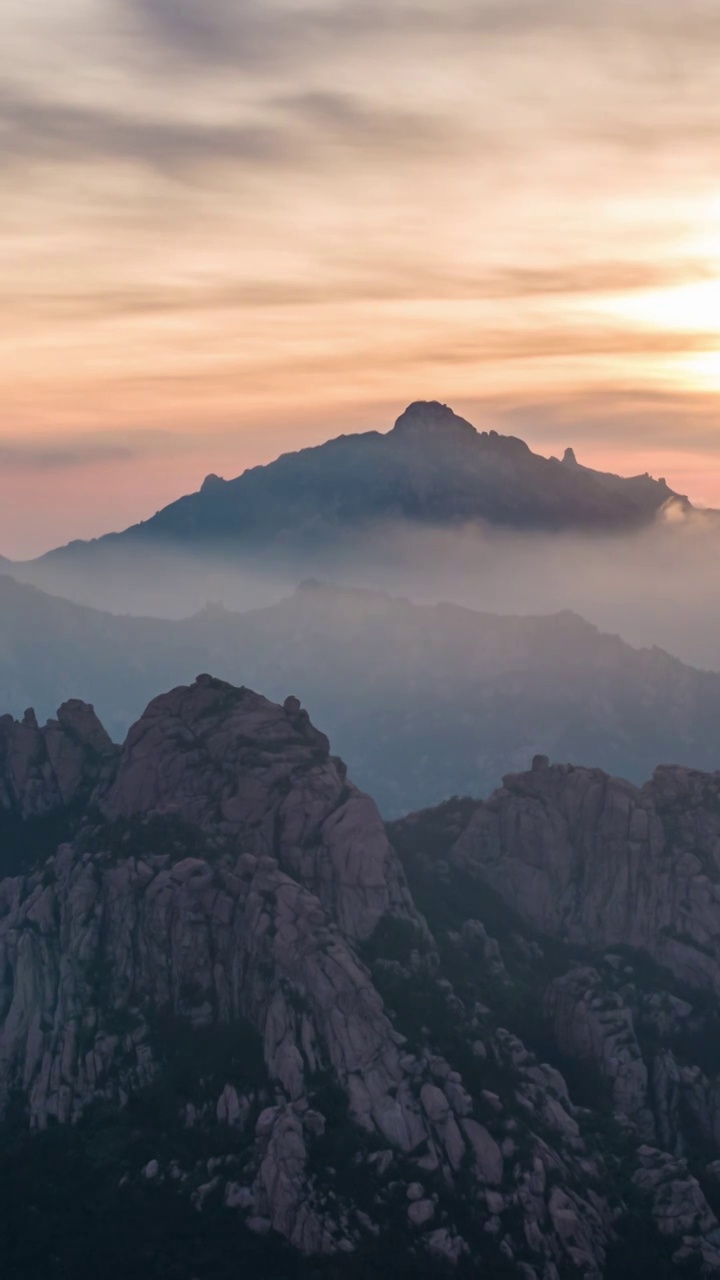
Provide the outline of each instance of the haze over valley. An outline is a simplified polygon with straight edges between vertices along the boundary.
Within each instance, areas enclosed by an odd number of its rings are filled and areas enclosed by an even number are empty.
[[[5,709],[20,717],[29,704],[45,719],[80,687],[116,740],[120,742],[161,681],[184,684],[199,670],[212,670],[282,701],[289,691],[318,714],[359,785],[371,792],[388,818],[458,795],[485,796],[509,773],[522,768],[538,751],[560,760],[585,760],[641,784],[659,763],[676,761],[699,768],[712,768],[720,749],[720,674],[692,669],[658,649],[636,650],[569,613],[534,618],[477,613],[451,604],[419,605],[374,592],[344,590],[309,581],[276,605],[237,614],[211,606],[184,622],[113,616],[62,601],[7,578],[0,578],[0,681]]]
[[[521,440],[480,431],[437,402],[411,404],[391,431],[341,437],[224,481],[210,474],[200,489],[122,533],[61,547],[35,560],[6,564],[7,571],[52,593],[111,612],[183,618],[213,603],[239,612],[279,601],[309,576],[344,586],[389,592],[421,602],[452,602],[486,613],[543,614],[569,610],[639,646],[659,645],[691,664],[720,670],[720,560],[716,553],[720,515],[696,508],[669,484],[645,474],[628,479],[582,466],[570,446],[561,460],[534,454]]]

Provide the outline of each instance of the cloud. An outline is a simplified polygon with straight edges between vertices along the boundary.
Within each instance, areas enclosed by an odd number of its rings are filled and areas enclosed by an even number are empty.
[[[304,279],[250,277],[232,280],[192,280],[179,284],[159,282],[124,287],[90,288],[78,284],[63,292],[38,287],[4,291],[4,308],[15,316],[89,320],[223,312],[248,312],[282,308],[317,308],[346,303],[446,302],[451,301],[507,302],[561,298],[589,298],[698,283],[716,278],[707,262],[645,262],[618,260],[581,261],[549,266],[506,267],[471,272],[412,259],[405,264],[378,256],[363,264],[329,261],[324,272],[311,273]]]
[[[208,0],[201,5],[192,0],[129,0],[129,7],[149,42],[145,54],[164,57],[166,69],[168,56],[187,68],[232,66],[244,69],[252,75],[269,68],[278,69],[293,63],[297,68],[322,58],[349,40],[381,39],[403,27],[408,35],[427,26],[436,27],[436,18],[431,6],[406,4],[399,0],[392,6],[373,0],[289,5],[270,0]],[[445,20],[452,21],[452,3]]]
[[[717,455],[717,396],[710,392],[639,389],[635,386],[591,387],[541,397],[529,390],[519,390],[472,401],[467,411],[474,420],[490,421],[503,433],[522,436],[542,450],[547,441],[574,445],[581,461],[583,447],[603,447],[620,459],[627,452],[644,455],[646,466],[653,466],[653,457],[657,452],[709,456]],[[623,470],[622,460],[617,462],[618,469]],[[668,479],[672,487],[673,479],[670,473]]]
[[[472,333],[459,329],[440,340],[431,333],[426,339],[410,339],[401,336],[391,345],[369,333],[353,352],[301,354],[294,360],[284,356],[271,355],[264,367],[264,372],[295,369],[298,375],[330,371],[335,360],[349,373],[363,369],[371,371],[386,369],[404,371],[408,379],[416,378],[418,369],[433,370],[463,366],[478,371],[506,363],[555,360],[561,362],[578,359],[679,356],[715,351],[717,341],[716,333],[634,329],[620,325],[568,324],[546,323],[535,328],[527,324],[513,328],[490,324],[485,327],[476,324]],[[262,372],[262,364],[257,360],[255,367]]]
[[[462,125],[447,113],[437,109],[411,109],[391,104],[389,100],[371,101],[356,94],[327,90],[309,90],[277,97],[274,103],[288,114],[289,118],[304,128],[308,135],[380,150],[410,148],[413,153],[435,147],[450,148],[454,151],[466,150],[470,137],[476,149],[481,142],[491,149],[494,145],[490,132],[467,124]]]
[[[275,125],[241,122],[230,124],[206,125],[179,118],[162,119],[133,113],[131,107],[124,111],[114,111],[92,106],[81,106],[40,98],[6,88],[0,91],[0,162],[6,166],[12,161],[23,164],[30,160],[60,162],[136,161],[167,171],[225,160],[265,164],[290,158],[291,142],[288,130]]]
[[[29,439],[25,437],[0,436],[0,472],[30,472],[61,471],[80,468],[90,465],[133,460],[176,451],[182,447],[182,440],[170,433],[150,430],[118,433],[108,432],[94,436],[56,434]]]
[[[671,51],[676,74],[685,55],[701,52],[710,57],[710,47],[720,41],[720,15],[714,0],[694,0],[679,9],[675,0],[658,0],[650,7],[642,0],[544,0],[392,0],[326,0],[320,3],[284,3],[278,0],[178,0],[121,0],[125,12],[129,7],[149,45],[158,56],[176,55],[187,67],[241,65],[248,73],[313,63],[354,44],[381,46],[394,37],[411,46],[418,40],[450,37],[502,44],[526,38],[587,38],[594,42],[599,34],[625,44],[639,38],[654,57]],[[595,43],[596,57],[604,51]]]
[[[0,87],[0,162],[49,161],[56,163],[134,161],[172,174],[218,163],[291,170],[315,162],[340,164],[343,149],[385,159],[390,151],[402,168],[422,154],[458,155],[474,166],[483,158],[525,155],[572,140],[649,156],[684,144],[706,150],[720,126],[720,114],[701,71],[720,50],[720,14],[702,0],[688,6],[679,21],[669,0],[659,0],[651,14],[640,0],[606,0],[604,6],[582,0],[377,0],[327,0],[315,4],[268,0],[118,0],[114,20],[98,18],[106,37],[106,62],[119,76],[118,107],[109,107],[109,97],[78,101],[72,79],[51,81],[44,89],[32,74]],[[186,100],[172,79],[181,71],[204,77]],[[456,60],[456,96],[440,83]],[[550,77],[542,70],[555,64],[568,67],[568,76]],[[580,94],[577,70],[588,70],[588,93]],[[587,39],[587,49],[571,51],[567,42]],[[350,86],[341,87],[349,65],[354,68]],[[668,100],[668,83],[677,90]]]
[[[346,153],[361,150],[378,153],[406,148],[410,154],[472,147],[476,154],[482,143],[481,134],[439,114],[400,108],[391,104],[371,104],[349,93],[304,93],[270,98],[263,103],[261,121],[256,108],[253,119],[231,116],[221,123],[204,123],[177,114],[167,117],[134,111],[130,104],[123,110],[44,99],[18,87],[0,86],[0,166],[38,160],[54,163],[106,163],[129,161],[146,165],[166,173],[194,170],[225,162],[242,167],[292,169],[323,160],[329,147],[338,144]]]

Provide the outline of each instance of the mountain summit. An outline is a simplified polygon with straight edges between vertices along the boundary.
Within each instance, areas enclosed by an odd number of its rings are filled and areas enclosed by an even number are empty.
[[[477,436],[477,432],[471,423],[455,414],[449,406],[436,401],[419,401],[411,404],[396,421],[392,434],[419,439],[426,438],[430,436],[441,437],[446,441],[451,438],[458,439],[467,439]]]
[[[227,482],[212,474],[197,492],[179,499],[145,522],[91,543],[74,543],[42,559],[73,563],[91,548],[94,555],[139,544],[202,550],[217,547],[239,553],[262,549],[285,561],[332,546],[354,548],[358,534],[402,526],[444,528],[471,525],[533,531],[546,530],[619,531],[650,524],[670,499],[690,507],[688,501],[649,477],[629,479],[602,473],[535,454],[523,440],[478,430],[443,403],[418,401],[410,405],[386,434],[375,431],[344,436],[281,457]]]

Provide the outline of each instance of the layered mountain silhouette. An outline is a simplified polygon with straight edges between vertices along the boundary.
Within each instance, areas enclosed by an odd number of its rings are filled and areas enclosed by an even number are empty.
[[[476,429],[446,406],[436,402],[416,402],[407,408],[389,433],[370,432],[340,437],[249,470],[232,481],[209,475],[199,492],[181,498],[140,524],[89,543],[74,543],[43,558],[44,562],[134,548],[138,542],[202,550],[214,547],[239,551],[270,547],[287,556],[325,544],[327,538],[402,522],[438,527],[455,527],[470,523],[520,530],[627,530],[651,522],[666,504],[674,501],[689,509],[688,500],[672,491],[664,481],[644,476],[627,479],[578,466],[571,451],[562,462],[534,454],[522,440]]]
[[[720,1084],[719,775],[665,767],[640,789],[596,771],[535,759],[531,771],[510,774],[487,801],[458,800],[385,827],[371,798],[359,791],[296,696],[278,703],[205,674],[152,700],[120,747],[113,746],[90,705],[69,701],[44,728],[33,715],[0,718],[0,1230],[4,1272],[14,1280],[48,1277],[282,1277],[291,1280],[372,1280],[492,1276],[494,1280],[620,1280],[720,1275]]]
[[[109,615],[60,600],[6,577],[0,579],[0,703],[19,716],[32,703],[44,717],[78,690],[95,705],[114,737],[120,739],[161,682],[188,681],[198,669],[213,669],[236,683],[259,687],[278,700],[290,689],[317,710],[358,784],[375,795],[385,816],[394,816],[457,794],[486,795],[504,773],[518,769],[534,754],[542,751],[556,759],[584,759],[640,783],[660,760],[711,769],[720,759],[720,674],[695,670],[658,649],[635,649],[568,612],[544,617],[504,617],[448,605],[418,605],[379,593],[344,590],[310,581],[278,604],[239,615],[214,606],[183,622]]]

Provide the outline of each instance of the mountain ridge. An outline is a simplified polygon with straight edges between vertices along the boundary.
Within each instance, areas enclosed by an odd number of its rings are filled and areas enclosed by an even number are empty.
[[[438,401],[419,401],[409,405],[388,433],[373,431],[336,437],[319,445],[284,454],[269,464],[253,467],[229,481],[210,474],[198,491],[181,497],[146,520],[123,531],[88,541],[77,540],[26,564],[48,565],[69,556],[102,554],[105,549],[146,540],[182,545],[270,548],[289,555],[288,538],[311,548],[334,532],[356,532],[383,522],[410,521],[440,527],[479,521],[497,527],[537,530],[583,529],[592,531],[629,530],[650,523],[668,502],[678,503],[686,512],[692,509],[688,499],[649,477],[620,478],[534,454],[523,440],[491,430],[481,432]]]
[[[17,716],[33,701],[42,717],[80,689],[120,740],[162,680],[185,682],[198,670],[214,669],[232,681],[260,687],[279,700],[289,687],[318,710],[359,784],[377,798],[385,816],[395,816],[457,794],[486,795],[504,773],[511,772],[538,751],[560,759],[588,759],[638,783],[646,779],[659,756],[702,768],[712,767],[720,751],[720,674],[689,667],[659,649],[635,649],[570,613],[530,617],[483,614],[459,606],[415,604],[384,594],[310,583],[273,605],[238,615],[213,606],[182,622],[103,614],[50,596],[10,579],[0,579],[0,695]]]
[[[453,605],[418,605],[386,595],[308,583],[275,605],[238,615],[213,607],[180,623],[97,613],[6,579],[0,582],[0,692],[17,715],[33,700],[44,717],[80,687],[119,738],[162,679],[188,680],[197,669],[216,669],[234,681],[262,687],[278,699],[293,687],[307,704],[317,706],[361,785],[379,798],[384,813],[390,817],[458,793],[485,795],[500,777],[540,750],[561,759],[586,758],[641,782],[660,756],[707,768],[717,759],[720,712],[720,674],[692,669],[658,649],[637,650],[570,613],[525,618],[479,613]]]
[[[720,776],[665,769],[643,792],[599,772],[534,761],[531,771],[509,777],[487,802],[457,801],[384,827],[372,800],[355,789],[325,737],[292,694],[280,705],[244,687],[203,675],[152,700],[116,755],[88,706],[73,702],[43,736],[33,717],[0,721],[0,817],[20,832],[41,813],[56,813],[55,837],[0,880],[0,1179],[21,1238],[37,1204],[83,1190],[88,1211],[83,1241],[94,1261],[137,1240],[157,1264],[174,1248],[172,1231],[157,1244],[154,1223],[186,1210],[196,1272],[226,1280],[262,1239],[266,1268],[284,1243],[315,1270],[286,1262],[272,1274],[341,1277],[477,1275],[477,1267],[509,1280],[720,1275],[718,1130],[720,1078],[711,1050],[720,1020],[706,993],[720,986],[720,936],[708,933],[718,876]],[[652,894],[631,895],[632,868],[651,867],[658,903],[688,902],[683,930],[652,938]],[[613,917],[604,911],[607,880],[595,852],[630,870]],[[43,1242],[45,1261],[67,1256],[67,1230],[60,1219]],[[29,1208],[14,1188],[17,1167],[33,1170]],[[233,1244],[224,1263],[211,1259],[215,1234]],[[59,1165],[42,1163],[48,1150],[82,1157]],[[98,1189],[82,1180],[89,1160]]]

